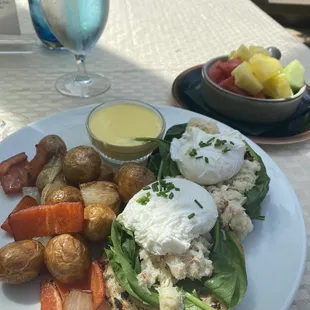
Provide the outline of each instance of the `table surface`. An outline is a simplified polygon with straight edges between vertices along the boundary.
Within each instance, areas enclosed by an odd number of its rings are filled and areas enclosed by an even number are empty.
[[[112,80],[112,87],[107,93],[94,99],[73,99],[60,95],[54,88],[55,79],[63,74],[76,70],[73,54],[63,51],[50,51],[38,45],[34,45],[33,54],[0,55],[0,112],[15,112],[23,114],[33,121],[58,112],[119,97],[136,98],[152,104],[175,105],[171,96],[171,85],[178,74],[189,67],[202,63],[212,57],[226,53],[243,43],[267,46],[275,45],[282,50],[284,64],[297,57],[303,64],[307,70],[306,82],[310,82],[310,50],[300,43],[273,20],[248,0],[152,0],[112,0],[109,18],[105,31],[97,45],[87,59],[87,67],[89,71],[95,71],[106,75]],[[303,210],[309,241],[310,233],[310,192],[307,188],[310,184],[310,141],[302,144],[282,146],[267,146],[263,147],[288,177],[299,198]],[[290,310],[301,310],[310,309],[310,247],[308,247],[308,258],[302,283]],[[25,37],[30,35],[34,36],[34,31],[29,17],[28,0],[16,0],[22,33]]]

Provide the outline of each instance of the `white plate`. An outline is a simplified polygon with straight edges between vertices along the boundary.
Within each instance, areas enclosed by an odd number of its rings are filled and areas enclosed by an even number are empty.
[[[269,192],[263,203],[262,212],[266,217],[265,221],[256,221],[254,230],[246,239],[244,243],[246,255],[248,282],[248,289],[242,304],[235,308],[239,310],[284,310],[289,308],[302,278],[306,257],[306,235],[303,217],[299,203],[293,190],[285,177],[278,167],[265,152],[252,142],[247,141],[262,158],[267,168],[267,172],[271,179]],[[0,161],[5,159],[17,153],[25,151],[30,158],[34,155],[35,145],[42,137],[48,134],[57,134],[63,138],[69,148],[83,144],[89,144],[84,124],[87,115],[94,106],[88,106],[53,115],[28,126],[12,135],[0,144]],[[39,279],[30,283],[17,286],[1,285],[0,292],[0,309],[21,310],[40,309],[39,300]],[[167,128],[173,125],[186,122],[192,117],[198,116],[198,114],[185,110],[169,107],[157,106],[163,114],[167,123]],[[0,192],[0,221],[3,222],[9,213],[15,206],[20,197],[11,198]],[[0,247],[12,241],[5,233],[0,231]],[[221,130],[229,129],[226,125],[219,124]]]

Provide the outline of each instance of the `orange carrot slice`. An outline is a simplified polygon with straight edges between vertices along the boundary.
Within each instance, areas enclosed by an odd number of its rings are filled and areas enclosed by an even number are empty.
[[[22,198],[16,206],[11,213],[17,212],[17,211],[31,207],[37,205],[37,201],[33,198],[29,196],[26,196]],[[10,234],[13,235],[13,234],[8,222],[8,217],[1,226],[1,228]]]
[[[104,300],[104,290],[105,292],[104,284],[103,271],[101,265],[99,261],[93,261],[89,273],[91,274],[89,275],[90,281],[90,288],[92,292],[93,299],[94,309],[98,309]]]
[[[84,214],[84,208],[82,202],[71,203],[67,202],[65,203],[60,203],[53,205],[46,205],[36,206],[21,210],[10,214],[8,221],[16,241],[20,240],[29,239],[35,237],[39,237],[55,235],[67,233],[81,232],[83,230]]]
[[[55,284],[52,280],[44,280],[41,282],[40,289],[41,310],[61,310],[63,309],[62,302],[60,295]]]

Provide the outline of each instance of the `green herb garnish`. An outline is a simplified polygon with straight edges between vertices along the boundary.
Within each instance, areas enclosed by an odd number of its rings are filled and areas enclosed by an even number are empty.
[[[196,149],[192,149],[189,153],[189,156],[193,157],[197,155],[197,153]]]
[[[200,156],[196,157],[196,159],[200,159],[204,157],[203,156]]]
[[[152,188],[149,186],[147,186],[142,189],[144,190],[150,190]]]
[[[150,200],[150,193],[149,191],[146,195],[142,196],[136,200],[139,204],[144,205],[146,205]]]
[[[205,162],[208,163],[209,163],[209,160],[206,156],[205,158]]]
[[[202,148],[207,146],[207,143],[206,143],[202,141],[200,141],[199,144],[200,147]]]
[[[206,143],[207,145],[205,146],[210,146],[212,143],[214,139],[215,141],[215,137],[213,137],[209,139]]]
[[[158,186],[158,182],[152,184],[152,188],[153,192],[158,192],[159,190]]]
[[[171,199],[175,196],[174,195],[172,191],[169,195],[169,199]]]
[[[228,152],[232,150],[230,149],[226,146],[222,151],[222,153],[227,153]]]
[[[175,186],[175,191],[180,191],[180,188],[176,188]]]
[[[188,215],[188,219],[192,219],[195,215],[195,213],[190,213],[192,214]]]
[[[194,201],[199,207],[199,208],[203,209],[203,206],[199,203],[200,202],[195,199]]]
[[[161,197],[168,198],[168,196],[165,192],[161,191],[162,192],[158,192],[157,195],[157,196]]]
[[[231,140],[230,143],[231,145],[235,145],[234,144]]]

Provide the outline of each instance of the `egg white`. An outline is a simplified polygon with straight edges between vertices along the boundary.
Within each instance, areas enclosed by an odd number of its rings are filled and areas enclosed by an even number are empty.
[[[158,196],[152,189],[140,191],[129,201],[125,209],[117,218],[126,228],[134,232],[135,239],[138,244],[148,251],[156,255],[175,254],[183,254],[189,249],[191,241],[201,235],[208,233],[214,226],[218,216],[216,205],[212,197],[207,190],[199,185],[185,179],[166,179],[165,182],[172,182],[179,191],[174,190],[170,191],[175,195],[171,199]],[[145,195],[150,192],[149,202],[144,205],[136,201]],[[201,205],[197,205],[197,200]]]
[[[177,164],[179,170],[185,178],[201,185],[211,185],[230,179],[239,172],[244,162],[244,155],[246,151],[246,147],[242,139],[242,135],[237,131],[230,131],[225,133],[215,134],[209,134],[197,127],[188,127],[182,137],[179,139],[173,138],[170,149],[171,157]],[[227,142],[223,147],[217,148],[213,145],[216,139],[222,140],[226,140]],[[205,147],[200,147],[198,143],[208,141],[212,138],[214,138],[212,145]],[[196,156],[190,156],[190,152],[194,149],[198,152]],[[230,150],[226,152],[222,152],[226,146]]]

